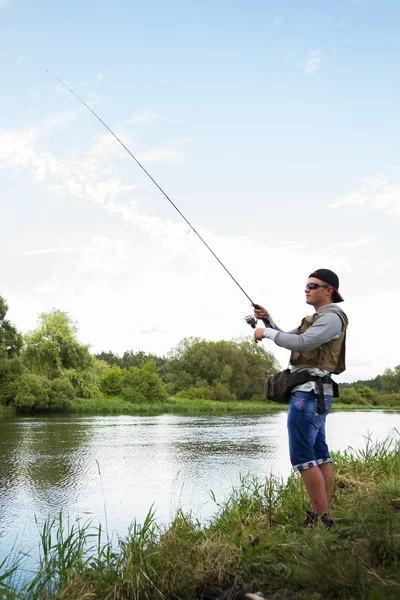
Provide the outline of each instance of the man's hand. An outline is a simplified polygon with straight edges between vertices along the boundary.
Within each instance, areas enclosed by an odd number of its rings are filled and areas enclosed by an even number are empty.
[[[254,333],[254,339],[256,343],[257,343],[263,339],[264,335],[264,328],[257,328]]]
[[[269,318],[269,314],[266,308],[265,308],[260,305],[256,305],[260,308],[255,308],[254,311],[254,315],[256,319],[260,319]]]

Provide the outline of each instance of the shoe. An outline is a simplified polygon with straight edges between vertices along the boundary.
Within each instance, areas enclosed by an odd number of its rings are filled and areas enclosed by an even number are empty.
[[[303,523],[303,526],[307,527],[311,527],[316,525],[318,521],[318,515],[316,514],[312,511],[307,511],[306,513],[306,517]]]
[[[317,525],[319,519],[326,529],[329,529],[336,524],[333,519],[326,513],[319,515],[311,511],[306,511],[306,517],[303,523],[303,526],[308,527],[313,527]]]
[[[320,519],[326,529],[329,529],[335,525],[335,523],[333,519],[327,514],[326,513],[321,515],[320,514]]]

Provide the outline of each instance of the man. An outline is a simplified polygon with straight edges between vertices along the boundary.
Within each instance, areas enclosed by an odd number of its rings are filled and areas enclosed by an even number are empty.
[[[305,289],[306,303],[314,307],[314,315],[304,318],[299,328],[286,333],[279,329],[265,308],[261,306],[254,311],[254,316],[270,324],[270,327],[256,329],[254,335],[256,342],[266,338],[291,351],[290,363],[292,372],[303,370],[309,373],[310,380],[300,384],[292,389],[288,415],[288,427],[290,456],[293,469],[300,472],[313,506],[313,511],[307,511],[306,524],[311,525],[317,523],[319,519],[328,528],[335,524],[329,516],[329,506],[333,483],[333,467],[325,436],[325,421],[332,404],[333,388],[337,391],[337,386],[330,378],[331,373],[339,374],[345,370],[345,340],[348,321],[346,314],[336,304],[344,300],[339,293],[339,280],[336,274],[328,269],[319,269],[310,274]]]

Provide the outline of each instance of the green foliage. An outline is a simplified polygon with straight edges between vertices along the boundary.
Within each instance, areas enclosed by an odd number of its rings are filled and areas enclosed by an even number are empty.
[[[46,377],[30,373],[25,373],[18,378],[15,383],[15,393],[14,404],[17,409],[22,412],[29,412],[33,410],[60,409],[68,408],[75,396],[75,392],[73,386],[67,379],[61,378],[50,380]]]
[[[48,408],[50,401],[51,383],[46,377],[30,373],[25,373],[19,377],[16,383],[16,393],[14,403],[16,408],[22,411],[30,411],[33,409],[42,410]]]
[[[19,355],[22,347],[22,337],[15,327],[5,318],[8,311],[8,306],[4,298],[0,296],[0,358],[11,358]]]
[[[23,364],[19,356],[22,345],[22,337],[15,327],[6,318],[8,306],[5,300],[0,295],[0,404],[6,405],[12,402],[15,395],[15,381],[23,372]]]
[[[385,370],[381,378],[381,387],[382,393],[388,394],[394,392],[400,392],[400,365],[397,365],[393,370],[389,368]]]
[[[0,404],[7,405],[13,402],[16,391],[16,382],[19,377],[24,371],[24,366],[20,357],[16,356],[12,358],[0,358]]]
[[[114,365],[103,373],[101,380],[100,386],[101,390],[105,395],[110,396],[117,396],[121,394],[122,390],[122,383],[124,376],[122,369],[118,365]]]
[[[101,389],[101,382],[105,374],[110,368],[108,364],[100,360],[93,359],[91,366],[85,370],[71,369],[65,370],[62,375],[62,377],[68,379],[71,383],[75,391],[75,395],[81,398],[90,398],[99,396]]]
[[[374,396],[374,392],[372,391],[370,387],[365,385],[358,388],[358,392],[362,398],[363,398],[369,402],[369,404],[372,400]]]
[[[340,392],[339,402],[341,403],[351,405],[349,404],[362,405],[367,405],[372,403],[369,398],[362,396],[361,393],[351,386],[350,388],[341,389]]]
[[[390,394],[378,394],[374,395],[373,400],[373,404],[377,406],[389,407],[393,407],[400,408],[400,393],[392,393]]]
[[[124,352],[122,358],[111,351],[105,352],[104,351],[95,355],[96,359],[106,362],[110,366],[116,365],[122,368],[127,369],[134,366],[139,367],[144,363],[150,360],[154,361],[162,373],[166,360],[164,357],[160,357],[151,353],[146,353],[143,351],[132,352],[134,351],[131,350]]]
[[[59,378],[51,381],[51,387],[49,395],[49,408],[56,409],[63,409],[67,408],[71,405],[71,401],[75,398],[75,390],[71,382],[64,378]]]
[[[123,371],[122,387],[127,388],[133,388],[143,396],[149,402],[166,399],[166,388],[160,377],[156,363],[152,360],[148,360],[139,367],[131,367],[128,369]]]
[[[146,402],[147,402],[147,400],[143,394],[139,391],[136,389],[132,387],[125,387],[122,391],[122,397],[124,401],[134,404],[142,404]]]
[[[240,399],[247,399],[260,392],[263,388],[264,380],[268,374],[277,372],[279,366],[274,356],[252,341],[247,340],[211,342],[197,338],[184,338],[169,355],[166,367],[166,375],[169,391],[174,393],[193,388],[215,388],[217,384],[223,385],[235,396]]]
[[[40,316],[38,328],[25,335],[24,359],[32,372],[38,375],[43,375],[53,379],[61,376],[64,370],[69,369],[85,370],[93,365],[93,358],[89,352],[88,346],[80,344],[77,338],[77,328],[76,324],[67,313],[58,310],[54,310],[49,313],[44,313]]]
[[[217,382],[214,386],[206,385],[195,387],[190,387],[177,393],[176,398],[194,399],[200,399],[220,401],[224,402],[235,401],[236,397],[229,389],[227,385]]]
[[[340,389],[344,388],[353,387],[357,389],[357,390],[365,386],[369,387],[373,392],[381,392],[381,375],[379,375],[374,378],[367,380],[360,380],[350,383],[339,383],[339,387]]]

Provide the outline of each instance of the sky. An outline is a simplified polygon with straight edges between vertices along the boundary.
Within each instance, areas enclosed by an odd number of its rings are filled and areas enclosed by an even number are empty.
[[[237,339],[253,334],[243,318],[253,311],[247,298],[159,190],[89,110],[45,71],[50,70],[76,92],[117,134],[214,251],[253,302],[265,305],[282,330],[294,329],[311,309],[305,304],[304,287],[310,272],[323,267],[337,272],[349,322],[346,372],[337,379],[343,381],[371,378],[400,363],[398,307],[400,303],[399,263],[400,187],[400,81],[398,64],[400,4],[395,0],[377,0],[185,1],[71,0],[67,3],[47,0],[0,0],[0,293],[9,302],[9,317],[23,334],[37,326],[39,315],[54,308],[66,311],[79,325],[79,339],[95,352],[137,350],[163,355],[175,347],[184,336],[211,340]],[[273,352],[284,369],[290,353],[265,340],[264,347]]]

